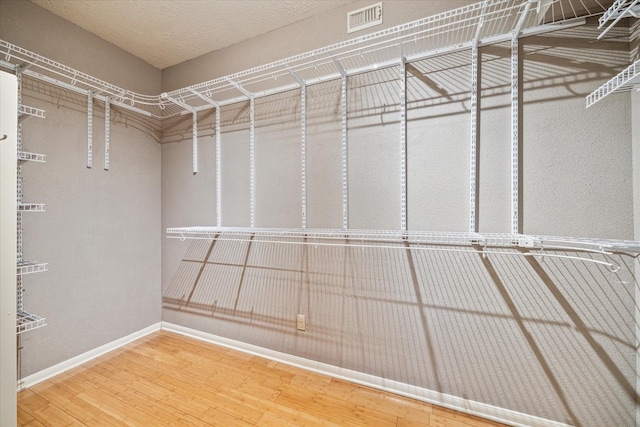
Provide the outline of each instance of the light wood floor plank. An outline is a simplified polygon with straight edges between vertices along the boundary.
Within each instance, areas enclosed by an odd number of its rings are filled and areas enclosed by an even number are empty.
[[[334,427],[338,426],[441,427],[495,427],[499,424],[389,393],[369,388],[168,332],[162,331],[147,336],[58,376],[18,393],[18,426],[184,426],[265,427],[310,426]]]
[[[101,425],[108,426],[123,426],[125,424],[101,410],[80,399],[76,399],[76,395],[50,381],[46,381],[31,388],[32,391],[44,399],[54,403],[61,409],[84,424],[90,425],[92,424],[97,425],[99,420]]]
[[[17,418],[17,422],[19,426],[39,427],[44,426],[44,425],[28,413],[25,411],[20,411],[19,409]]]

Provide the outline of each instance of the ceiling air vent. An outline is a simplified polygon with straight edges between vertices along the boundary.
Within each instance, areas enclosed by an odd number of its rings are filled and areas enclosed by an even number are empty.
[[[367,7],[352,11],[347,14],[347,32],[350,33],[374,26],[382,23],[382,2],[375,4]]]

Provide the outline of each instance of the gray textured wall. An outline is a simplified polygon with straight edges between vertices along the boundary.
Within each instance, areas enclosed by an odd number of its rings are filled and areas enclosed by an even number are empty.
[[[393,249],[327,248],[266,243],[215,243],[198,284],[194,280],[211,243],[161,240],[161,227],[216,223],[214,141],[210,131],[200,139],[200,173],[191,174],[191,143],[179,137],[190,123],[165,123],[174,134],[161,148],[150,135],[149,125],[116,111],[112,128],[112,170],[100,170],[102,141],[96,132],[94,170],[85,169],[85,116],[83,100],[65,93],[27,87],[28,103],[47,110],[47,120],[25,123],[25,149],[48,154],[48,163],[25,167],[27,199],[47,203],[48,212],[25,217],[25,256],[50,262],[50,272],[28,277],[26,299],[28,308],[49,318],[49,326],[23,336],[22,375],[27,375],[160,320],[160,278],[165,307],[161,319],[234,339],[502,407],[568,423],[587,426],[634,425],[635,375],[634,282],[627,257],[615,258],[622,268],[616,275],[594,264],[557,258],[525,258],[510,251],[484,258],[474,253]],[[625,40],[594,43],[595,32],[593,26],[523,40],[522,221],[524,233],[633,239],[634,231],[632,146],[637,147],[636,119],[637,95],[616,95],[585,112],[583,96],[629,63],[630,46]],[[409,228],[416,230],[466,230],[468,167],[468,51],[413,64],[437,82],[445,93],[437,93],[411,78],[409,97]],[[399,225],[398,106],[390,76],[398,70],[388,69],[349,78],[350,226],[397,229]],[[27,2],[0,1],[0,37],[126,88],[146,93],[160,93],[160,72]],[[297,92],[258,100],[256,226],[298,228],[300,219]],[[482,48],[482,86],[480,143],[479,226],[484,233],[509,231],[509,51],[502,45]],[[342,18],[347,9],[325,14],[171,68],[162,73],[163,92],[346,39]],[[339,90],[335,81],[309,87],[309,227],[336,227],[341,225]],[[223,225],[248,226],[248,126],[246,105],[239,104],[223,108]],[[385,27],[471,2],[411,2],[385,2]],[[308,332],[294,331],[295,313],[308,315]],[[202,114],[201,126],[210,128],[213,116]],[[95,127],[102,126],[97,106]]]
[[[556,258],[532,259],[509,253],[482,258],[476,254],[398,249],[350,249],[263,243],[257,238],[250,243],[216,242],[207,261],[208,242],[163,241],[163,320],[234,339],[561,422],[585,426],[634,425],[635,378],[634,281],[629,258],[616,259],[623,267],[617,275],[593,264]],[[592,21],[587,27],[522,39],[522,231],[533,234],[632,239],[634,230],[630,94],[616,95],[585,111],[584,96],[628,64],[630,46],[624,38],[595,44],[596,31]],[[408,227],[414,230],[467,231],[470,52],[460,52],[413,64],[441,87],[439,92],[414,78],[409,78],[408,169]],[[400,228],[399,119],[397,69],[391,68],[349,78],[349,220],[351,228]],[[299,92],[293,91],[257,101],[256,156],[256,226],[300,226]],[[482,76],[479,154],[479,232],[509,232],[510,182],[510,104],[509,45],[481,47]],[[339,81],[308,87],[309,227],[341,227]],[[215,225],[215,167],[211,156],[195,177],[190,173],[191,143],[175,135],[163,144],[163,226]],[[222,107],[222,215],[224,226],[249,226],[248,109],[246,103]],[[249,41],[165,71],[164,89],[191,82],[206,62],[214,72],[230,72],[253,65],[253,56],[242,57],[258,41]],[[269,60],[292,54],[277,40],[292,39],[310,49],[315,47],[310,36],[292,26],[270,34],[260,57]],[[213,156],[212,116],[202,117],[201,126],[208,136],[200,140],[203,152]],[[295,313],[308,315],[308,330],[304,334],[294,330]],[[171,127],[183,130],[188,140],[187,123]]]
[[[96,100],[94,111],[94,168],[86,169],[87,114],[85,98],[25,79],[24,104],[45,110],[46,119],[30,118],[23,123],[24,150],[47,155],[47,163],[24,163],[24,201],[46,204],[46,213],[24,213],[24,257],[49,263],[47,272],[24,276],[26,310],[47,318],[48,326],[22,335],[19,370],[23,377],[115,340],[160,321],[160,148],[148,125],[135,116],[114,108],[112,112],[111,139],[111,170],[103,171],[104,127],[103,105]],[[119,85],[144,92],[158,93],[160,89],[160,71],[29,2],[3,0],[0,4],[0,38]]]

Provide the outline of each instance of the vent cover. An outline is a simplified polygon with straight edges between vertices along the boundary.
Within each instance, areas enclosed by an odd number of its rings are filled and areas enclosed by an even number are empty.
[[[350,33],[374,26],[382,23],[382,2],[376,4],[352,11],[347,14],[347,32]]]

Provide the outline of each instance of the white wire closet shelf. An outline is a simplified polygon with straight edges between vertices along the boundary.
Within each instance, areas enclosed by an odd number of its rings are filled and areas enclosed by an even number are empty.
[[[303,84],[312,84],[339,78],[344,73],[351,75],[380,68],[399,65],[403,61],[411,62],[444,52],[506,41],[516,37],[559,28],[579,18],[605,12],[600,2],[591,0],[486,0],[308,52],[233,74],[158,95],[143,95],[114,85],[0,39],[0,53],[4,58],[0,65],[12,69],[19,67],[24,75],[88,95],[92,93],[94,98],[155,118],[166,118],[186,113],[192,113],[218,106],[294,89]]]
[[[400,243],[438,245],[476,245],[482,247],[495,247],[561,250],[591,251],[601,253],[621,252],[631,254],[640,254],[640,241],[579,238],[517,234],[411,231],[377,230],[288,229],[217,227],[198,226],[190,227],[166,228],[168,238],[189,239],[211,239],[244,241],[257,237],[280,239],[303,239],[304,243],[312,245],[324,241],[343,241],[396,244]],[[283,243],[279,239],[276,243]]]
[[[609,8],[599,19],[599,29],[603,30],[598,37],[599,40],[605,35],[622,19],[630,17],[640,18],[640,0],[616,0]]]
[[[586,108],[590,107],[610,94],[633,90],[632,89],[637,86],[640,86],[640,60],[637,60],[632,64],[587,96],[586,101]]]
[[[47,271],[47,263],[35,261],[22,260],[17,262],[17,275],[23,275],[27,274]]]
[[[44,114],[46,114],[44,110],[24,105],[21,105],[20,108],[19,114],[19,118],[22,119],[26,117],[32,117],[45,118]]]
[[[37,203],[19,203],[17,207],[17,210],[21,212],[44,212],[45,210],[45,204]]]
[[[46,319],[30,313],[23,311],[18,311],[16,319],[17,325],[16,323],[17,333],[18,334],[46,326]]]
[[[18,160],[23,161],[44,162],[46,161],[46,155],[42,154],[29,152],[22,151],[18,153]]]

